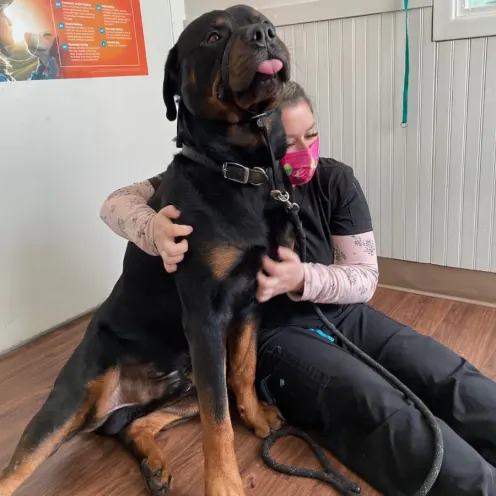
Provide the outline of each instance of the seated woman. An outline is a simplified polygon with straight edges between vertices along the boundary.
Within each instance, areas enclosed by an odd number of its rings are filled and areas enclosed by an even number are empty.
[[[350,340],[396,376],[419,396],[440,420],[445,446],[445,456],[439,477],[431,494],[446,496],[496,496],[496,384],[448,348],[377,311],[366,303],[373,296],[378,280],[377,258],[369,209],[361,188],[350,167],[331,159],[319,158],[319,140],[310,99],[297,83],[289,83],[281,110],[287,137],[288,152],[282,163],[294,187],[294,200],[299,204],[308,244],[308,263],[302,264],[296,253],[280,248],[280,263],[265,257],[263,264],[265,274],[259,273],[258,300],[264,303],[258,355],[257,386],[261,395],[270,395],[290,424],[320,431],[320,442],[345,464],[378,490],[389,495],[409,495],[418,490],[433,461],[432,434],[429,425],[408,399],[385,380],[332,339],[314,313],[309,302],[319,303],[326,316]],[[146,205],[161,180],[161,175],[147,181],[123,188],[111,194],[102,207],[101,216],[110,228],[151,255],[162,256],[167,272],[174,272],[189,247],[186,239],[176,244],[174,238],[188,236],[194,227],[175,225],[172,221],[181,215],[170,205],[157,214]]]

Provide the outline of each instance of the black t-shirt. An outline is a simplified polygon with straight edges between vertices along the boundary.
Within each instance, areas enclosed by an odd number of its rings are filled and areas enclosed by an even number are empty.
[[[334,262],[334,249],[331,236],[335,235],[342,236],[360,234],[372,231],[372,221],[367,201],[360,185],[353,172],[352,168],[333,159],[321,158],[314,178],[308,183],[295,189],[293,193],[293,200],[300,205],[300,215],[307,239],[307,262],[329,265]],[[271,300],[264,305],[262,327],[267,328],[273,328],[285,325],[309,325],[317,320],[314,310],[308,302],[293,302],[285,294]]]
[[[293,199],[300,207],[300,215],[307,239],[307,262],[329,265],[334,262],[334,249],[331,236],[336,235],[342,236],[360,234],[373,230],[369,208],[365,196],[359,183],[355,177],[352,168],[333,159],[321,158],[314,178],[307,184],[294,188]],[[269,328],[290,324],[297,325],[305,325],[316,318],[315,314],[311,306],[305,302],[294,303],[285,294],[271,300],[263,306],[263,316],[262,327]],[[162,180],[162,174],[148,180],[156,190]]]
[[[316,173],[313,179],[308,183],[295,189],[293,193],[294,201],[300,205],[300,215],[307,237],[307,261],[312,263],[333,264],[334,256],[331,235],[345,236],[365,233],[372,230],[372,223],[368,205],[361,187],[353,172],[352,168],[335,160],[334,159],[320,159]]]

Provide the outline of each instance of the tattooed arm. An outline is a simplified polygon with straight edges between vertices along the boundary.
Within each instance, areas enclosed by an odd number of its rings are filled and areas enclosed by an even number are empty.
[[[146,204],[154,193],[156,188],[160,184],[161,176],[155,178],[118,189],[109,196],[101,207],[100,214],[101,219],[117,234],[127,240],[131,241],[144,251],[150,255],[157,255],[159,254],[155,245],[152,220],[155,216],[156,212]]]
[[[188,243],[186,239],[176,242],[176,238],[184,238],[191,234],[193,227],[174,223],[174,220],[180,218],[180,212],[172,205],[168,205],[157,212],[148,206],[148,202],[162,182],[163,175],[159,174],[151,179],[122,188],[116,191],[109,196],[101,207],[100,217],[115,233],[127,240],[132,242],[149,255],[162,257],[166,271],[170,273],[177,271],[177,264],[181,262],[188,249]]]
[[[376,289],[379,275],[374,237],[373,232],[368,232],[363,234],[346,236],[332,236],[335,253],[335,265],[314,264],[308,263],[304,264],[304,289],[303,294],[290,294],[289,297],[294,301],[311,301],[315,303],[327,304],[331,303],[344,304],[362,303],[370,300]]]
[[[329,228],[334,249],[334,265],[304,263],[304,285],[302,293],[288,295],[295,301],[302,300],[325,304],[345,304],[364,303],[371,299],[377,286],[379,273],[372,222],[368,204],[362,189],[351,167],[331,159],[321,158],[319,162],[318,177],[322,186],[319,191],[327,201],[330,208],[329,217]]]

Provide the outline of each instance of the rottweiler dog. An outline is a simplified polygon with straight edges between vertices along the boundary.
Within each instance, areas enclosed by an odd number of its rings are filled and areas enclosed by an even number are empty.
[[[160,257],[150,257],[130,242],[126,249],[122,273],[108,299],[96,310],[84,337],[60,373],[44,405],[25,429],[11,460],[0,478],[0,496],[10,496],[57,447],[78,433],[93,432],[115,437],[136,456],[152,496],[169,494],[171,478],[166,457],[155,442],[156,434],[176,423],[201,414],[207,496],[241,496],[244,492],[235,454],[229,409],[226,374],[241,416],[258,437],[266,437],[281,425],[279,412],[258,400],[254,386],[258,313],[256,298],[256,278],[264,253],[275,257],[277,245],[291,246],[293,234],[284,206],[270,197],[271,158],[280,159],[285,153],[286,139],[278,106],[291,70],[288,51],[269,19],[246,5],[207,13],[189,24],[167,56],[163,92],[169,121],[177,120],[177,139],[182,151],[175,156],[149,205],[157,211],[170,203],[182,211],[180,222],[194,226],[187,255],[174,276],[165,272]],[[266,135],[260,131],[260,119],[251,118],[264,113]]]

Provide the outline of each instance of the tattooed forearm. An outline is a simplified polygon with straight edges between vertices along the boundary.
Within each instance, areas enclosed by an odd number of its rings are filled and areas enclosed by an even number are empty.
[[[336,244],[334,247],[334,260],[338,262],[344,261],[348,259],[347,258],[346,253],[342,250],[340,246]]]
[[[329,266],[318,264],[305,264],[304,291],[302,295],[289,295],[294,301],[305,300],[320,303],[357,303],[369,301],[374,294],[378,281],[378,270],[377,257],[373,232],[358,235],[342,236],[332,236],[334,248],[334,264]]]
[[[153,239],[153,229],[152,220],[156,212],[147,205],[148,201],[154,193],[155,190],[150,182],[147,181],[122,188],[108,196],[101,209],[100,214],[101,219],[118,235],[132,242],[148,254],[153,255],[158,255]]]
[[[375,241],[373,237],[370,237],[369,233],[359,235],[352,235],[351,237],[356,247],[364,250],[367,255],[371,256],[375,256],[376,252]]]

